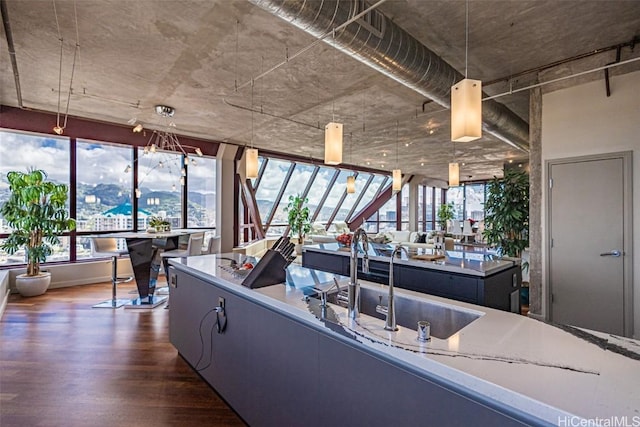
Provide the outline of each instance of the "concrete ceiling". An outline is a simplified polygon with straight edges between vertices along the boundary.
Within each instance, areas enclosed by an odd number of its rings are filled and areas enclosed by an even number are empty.
[[[176,1],[122,0],[4,0],[13,39],[24,108],[56,112],[58,108],[58,87],[61,83],[61,112],[65,111],[76,41],[75,6],[79,44],[68,114],[125,125],[134,117],[149,129],[160,129],[168,123],[153,112],[156,104],[170,105],[177,111],[172,119],[179,134],[244,145],[253,142],[256,147],[321,160],[323,156],[324,125],[333,119],[345,124],[344,162],[386,171],[398,166],[406,173],[447,180],[447,165],[455,153],[450,138],[449,111],[423,96],[322,42],[244,89],[235,89],[315,41],[312,36],[245,0]],[[626,43],[640,35],[640,1],[485,1],[469,1],[468,76],[488,82],[612,45]],[[378,9],[463,74],[465,66],[465,1],[389,0]],[[486,133],[479,141],[455,144],[457,161],[462,162],[461,178],[475,180],[500,175],[504,161],[527,159],[527,154]],[[527,86],[537,79],[544,81],[615,62],[615,49],[589,57],[484,86],[485,94],[492,95]],[[0,103],[17,107],[18,103],[6,37],[3,30],[0,55]],[[528,122],[528,90],[496,99]],[[555,90],[589,80],[602,79],[602,94],[605,98],[604,72],[600,71],[543,89]],[[612,75],[640,69],[640,61],[610,70]],[[621,51],[621,60],[640,56],[640,45],[633,50],[625,46]],[[59,80],[60,48],[55,9],[63,42],[62,75]],[[255,109],[252,133],[252,102]]]

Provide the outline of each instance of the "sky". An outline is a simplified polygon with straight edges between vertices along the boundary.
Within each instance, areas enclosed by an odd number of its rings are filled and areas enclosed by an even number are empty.
[[[25,133],[4,132],[0,130],[0,189],[7,189],[6,173],[12,170],[26,171],[30,166],[45,170],[52,181],[69,183],[69,139],[64,137],[42,136]],[[130,188],[133,172],[125,173],[126,165],[132,165],[132,151],[130,147],[111,144],[99,144],[79,139],[77,154],[78,169],[77,174],[78,181],[83,184],[94,185],[101,183],[116,183]],[[177,156],[165,153],[143,155],[140,149],[139,161],[140,165],[139,175],[142,185],[153,190],[171,191],[174,183],[178,189],[182,163]],[[188,166],[191,177],[189,181],[189,190],[204,193],[216,193],[212,184],[214,180],[204,179],[209,176],[215,176],[215,159],[194,156],[193,158],[198,164]],[[157,167],[159,161],[163,161],[165,167],[161,169]]]

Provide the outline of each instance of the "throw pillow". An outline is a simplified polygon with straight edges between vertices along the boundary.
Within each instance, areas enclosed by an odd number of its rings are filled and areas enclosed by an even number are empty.
[[[425,233],[421,233],[419,236],[417,243],[425,243],[426,245],[427,234]]]

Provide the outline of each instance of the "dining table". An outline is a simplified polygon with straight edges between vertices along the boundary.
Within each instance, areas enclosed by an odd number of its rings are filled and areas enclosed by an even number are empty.
[[[154,232],[150,230],[138,232],[131,231],[102,234],[93,236],[99,238],[116,238],[125,240],[137,287],[138,297],[133,299],[123,306],[126,308],[151,309],[163,304],[169,297],[165,295],[157,295],[155,291],[159,272],[162,267],[161,252],[179,248],[182,239],[186,245],[190,234],[201,233],[203,229],[173,229],[168,231],[160,231]]]

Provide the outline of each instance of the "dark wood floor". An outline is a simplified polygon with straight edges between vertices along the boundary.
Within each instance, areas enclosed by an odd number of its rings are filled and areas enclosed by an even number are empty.
[[[91,305],[110,297],[110,283],[53,289],[42,296],[26,298],[11,294],[7,308],[0,322],[0,426],[93,426],[97,427],[120,426],[239,426],[245,425],[221,399],[184,361],[169,342],[168,335],[169,310],[159,307],[152,310],[92,309]],[[132,297],[126,293],[135,286],[128,284],[119,288],[119,297]]]

